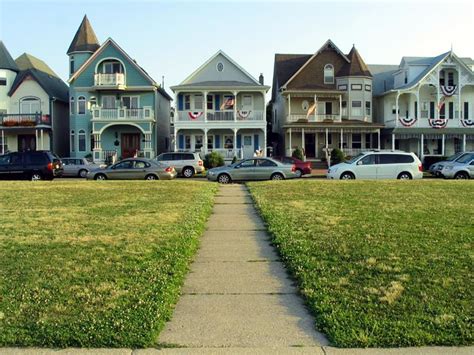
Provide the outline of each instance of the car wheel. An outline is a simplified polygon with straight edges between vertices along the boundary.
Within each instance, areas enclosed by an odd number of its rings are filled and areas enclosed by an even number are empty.
[[[297,169],[295,172],[296,179],[297,178],[301,178],[301,177],[303,174],[301,169]]]
[[[411,180],[412,178],[411,174],[407,172],[403,172],[398,175],[397,179],[402,180]]]
[[[190,167],[187,167],[183,169],[182,173],[185,178],[189,178],[193,177],[194,173],[194,169]]]
[[[78,172],[78,176],[81,178],[85,178],[87,175],[88,171],[84,169],[82,169]]]
[[[43,178],[41,174],[36,172],[31,174],[31,181],[38,181],[43,180]]]
[[[271,180],[284,180],[284,176],[282,174],[278,173],[275,173],[271,176]]]
[[[455,174],[454,178],[457,179],[469,179],[469,175],[465,172],[459,172]]]
[[[146,180],[158,180],[158,177],[156,175],[150,174],[146,176],[145,179]]]
[[[218,176],[218,182],[222,184],[229,184],[231,181],[231,179],[229,175],[227,174],[222,174]]]
[[[94,180],[107,180],[107,179],[106,175],[102,174],[97,174],[94,178]]]
[[[349,172],[343,172],[345,173],[341,174],[340,179],[343,180],[351,180],[355,179],[355,177],[353,173]]]

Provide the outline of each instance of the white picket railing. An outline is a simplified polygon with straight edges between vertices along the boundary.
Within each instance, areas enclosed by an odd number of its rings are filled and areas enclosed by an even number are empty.
[[[125,75],[122,73],[107,74],[103,73],[96,73],[94,76],[94,82],[95,86],[112,86],[125,85]]]

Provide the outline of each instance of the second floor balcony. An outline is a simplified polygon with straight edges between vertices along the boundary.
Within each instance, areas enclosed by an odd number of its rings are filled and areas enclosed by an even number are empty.
[[[175,122],[230,122],[234,121],[236,122],[261,121],[265,121],[264,111],[260,110],[241,110],[229,111],[231,110],[218,111],[214,110],[200,111],[178,110],[175,118]]]
[[[98,106],[94,106],[92,109],[92,119],[95,120],[154,120],[154,112],[151,106],[150,107],[132,108],[123,107],[117,108],[105,108]]]
[[[110,74],[106,73],[95,73],[94,76],[94,85],[96,89],[111,89],[109,88],[118,89],[125,89],[125,73],[114,73]]]
[[[50,115],[45,115],[40,112],[38,113],[22,113],[4,114],[0,114],[0,128],[19,128],[26,127],[47,126],[51,126],[51,120]]]
[[[335,113],[331,114],[313,114],[309,115],[305,114],[291,114],[287,116],[287,121],[290,122],[296,122],[300,121],[309,122],[325,122],[329,121],[336,122],[340,122],[342,118],[342,116],[338,113]]]

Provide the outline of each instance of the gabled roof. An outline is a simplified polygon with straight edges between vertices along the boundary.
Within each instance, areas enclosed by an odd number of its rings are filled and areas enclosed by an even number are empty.
[[[36,81],[51,98],[55,98],[60,101],[67,103],[68,101],[68,86],[59,78],[48,73],[39,70],[34,68],[21,71],[16,77],[8,94],[10,97],[15,92],[24,80],[31,77]]]
[[[399,65],[375,65],[369,64],[368,67],[373,76],[372,87],[373,96],[377,96],[382,94],[393,89],[394,81],[394,75],[399,69]]]
[[[26,53],[25,53],[18,57],[15,61],[15,62],[20,70],[23,71],[29,69],[36,69],[43,72],[53,76],[58,77],[58,76],[45,62],[34,56],[30,54]]]
[[[92,27],[86,15],[85,15],[67,51],[68,55],[74,52],[89,52],[94,53],[100,46],[98,40]]]
[[[108,38],[100,47],[100,48],[95,51],[93,55],[89,57],[75,73],[69,78],[68,82],[70,83],[77,78],[79,74],[83,72],[86,67],[94,60],[95,60],[100,53],[109,45],[113,46],[126,58],[129,63],[137,68],[139,72],[141,72],[149,81],[151,85],[159,86],[142,67],[137,64],[137,62],[130,57],[112,38]]]
[[[357,50],[354,45],[351,50],[347,56],[350,62],[345,64],[341,69],[336,75],[338,77],[353,76],[357,76],[372,77],[370,71]]]
[[[244,69],[236,62],[222,50],[219,50],[192,73],[181,82],[178,86],[179,86],[189,85],[186,83],[204,68],[215,58],[220,55],[224,57],[244,74],[253,82],[257,85],[261,85],[257,79],[256,79]]]
[[[274,67],[273,79],[272,92],[272,101],[274,100],[281,84],[285,83],[297,72],[299,68],[311,58],[312,54],[275,54]]]
[[[295,72],[285,83],[280,86],[282,87],[286,87],[300,72],[324,50],[328,48],[334,49],[343,59],[349,63],[350,62],[346,55],[329,39],[328,39],[318,51],[313,55]]]
[[[4,69],[11,70],[16,72],[20,71],[17,65],[8,51],[3,42],[3,41],[0,40],[0,69]]]

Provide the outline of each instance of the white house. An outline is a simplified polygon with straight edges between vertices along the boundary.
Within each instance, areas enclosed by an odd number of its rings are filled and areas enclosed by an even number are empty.
[[[426,156],[448,156],[460,151],[474,150],[474,61],[470,58],[461,58],[451,51],[433,57],[403,57],[398,66],[382,65],[369,65],[369,69],[373,73],[374,89],[374,113],[377,121],[384,124],[386,128],[383,132],[382,144],[385,148],[398,149],[417,153],[422,159]]]
[[[270,87],[263,84],[263,75],[259,82],[226,54],[220,50],[178,85],[171,87],[175,94],[177,105],[174,117],[174,150],[198,152],[205,154],[212,151],[217,151],[223,155],[226,160],[231,160],[235,156],[239,158],[252,157],[256,151],[261,151],[265,156],[266,138],[266,132],[265,95]]]

